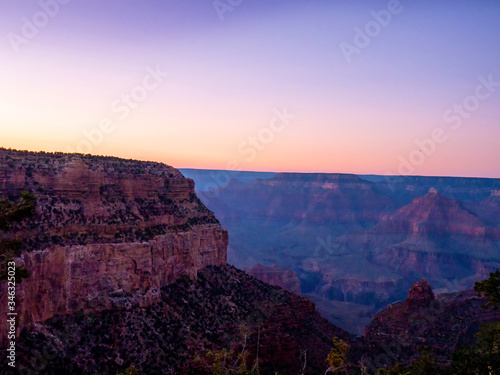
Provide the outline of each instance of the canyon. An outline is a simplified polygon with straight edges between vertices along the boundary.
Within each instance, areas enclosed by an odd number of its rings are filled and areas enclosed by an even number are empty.
[[[474,342],[476,333],[481,324],[500,322],[500,310],[488,309],[481,307],[486,300],[478,296],[476,292],[472,290],[435,295],[428,281],[424,279],[415,283],[411,288],[405,300],[391,305],[377,314],[364,331],[365,344],[367,349],[365,358],[367,363],[373,363],[375,368],[396,363],[410,364],[420,356],[420,351],[427,350],[437,359],[438,363],[445,365],[449,362],[450,355],[455,351]]]
[[[93,313],[82,313],[59,315],[22,333],[18,345],[18,360],[24,373],[29,373],[38,367],[46,375],[69,374],[114,374],[133,365],[145,374],[213,374],[206,364],[208,351],[226,350],[239,353],[245,350],[249,353],[248,362],[253,363],[258,354],[261,374],[273,374],[277,371],[284,375],[296,374],[302,366],[300,352],[307,352],[307,374],[323,373],[325,369],[325,359],[332,345],[333,338],[338,337],[348,342],[354,340],[351,335],[333,325],[319,315],[310,301],[279,288],[266,284],[231,266],[209,266],[198,272],[197,278],[182,277],[172,284],[161,288],[159,301],[149,306],[131,305],[125,308],[114,308]]]
[[[307,353],[308,373],[322,371],[334,337],[341,337],[348,341],[352,336],[320,316],[312,302],[275,286],[270,286],[227,264],[228,233],[195,194],[193,180],[184,177],[178,170],[164,164],[78,154],[40,153],[0,149],[0,199],[18,200],[24,190],[37,196],[34,216],[12,224],[7,232],[1,232],[3,240],[21,240],[23,252],[14,261],[29,272],[29,277],[17,284],[15,297],[17,318],[16,345],[17,371],[1,363],[0,372],[8,374],[18,371],[24,374],[58,374],[117,373],[132,365],[147,373],[208,373],[210,369],[195,359],[204,356],[207,350],[240,349],[243,341],[251,355],[255,356],[257,347],[262,356],[262,368],[267,371],[280,370],[282,374],[294,373],[302,364],[301,353]],[[0,283],[0,314],[6,317],[8,296],[6,283]],[[2,318],[0,330],[7,332],[7,322]],[[289,283],[297,290],[300,282],[296,278]],[[278,270],[280,277],[289,275],[288,269]],[[6,347],[6,335],[2,335],[1,347]]]
[[[116,373],[135,365],[141,373],[190,374],[210,374],[209,353],[247,353],[247,363],[258,363],[262,374],[295,374],[307,363],[304,374],[325,373],[326,359],[337,337],[349,345],[348,364],[355,373],[363,363],[374,373],[379,366],[413,363],[421,349],[429,349],[445,366],[458,346],[472,343],[479,324],[500,321],[499,312],[481,307],[486,300],[469,289],[475,280],[486,278],[499,265],[496,180],[480,180],[470,184],[475,189],[464,202],[464,182],[461,178],[448,190],[441,183],[455,180],[431,180],[439,188],[406,185],[397,178],[389,188],[387,179],[333,174],[261,174],[253,181],[251,172],[243,173],[245,181],[232,180],[215,191],[196,196],[195,182],[166,164],[78,154],[38,153],[0,149],[0,199],[17,200],[24,190],[37,196],[35,214],[1,233],[2,239],[22,240],[23,252],[14,260],[31,274],[16,286],[17,331],[16,344],[18,371],[0,363],[0,372],[7,374]],[[7,315],[7,286],[0,282],[0,314]],[[401,194],[388,194],[396,186],[406,186]],[[1,320],[0,329],[7,332],[6,320]]]
[[[260,281],[240,270],[228,265],[204,267],[194,279],[186,276],[161,289],[159,301],[147,306],[132,305],[93,312],[58,315],[23,331],[18,340],[17,352],[20,373],[33,374],[39,371],[49,375],[68,373],[77,375],[90,374],[115,373],[131,366],[146,374],[211,374],[207,354],[227,349],[229,353],[247,352],[247,363],[258,362],[260,373],[294,375],[307,361],[304,374],[325,373],[325,359],[333,346],[335,337],[350,345],[348,356],[349,369],[358,375],[360,366],[365,367],[370,375],[376,373],[378,368],[393,365],[397,362],[407,365],[418,359],[420,350],[429,350],[443,366],[447,366],[451,354],[462,345],[471,345],[480,324],[500,321],[500,311],[481,307],[485,300],[472,291],[435,295],[426,280],[421,280],[412,286],[405,301],[391,305],[377,315],[367,328],[363,336],[355,337],[330,323],[315,311],[315,305],[305,298]],[[2,364],[0,368],[6,374],[15,373]]]
[[[301,294],[315,302],[318,310],[333,323],[353,333],[361,334],[377,312],[392,303],[403,300],[412,284],[423,278],[428,279],[438,293],[453,292],[472,288],[474,282],[488,277],[489,272],[500,269],[500,213],[499,209],[500,179],[403,176],[387,176],[311,173],[286,173],[268,174],[256,173],[252,181],[250,172],[234,172],[225,184],[209,191],[197,191],[203,202],[213,211],[229,233],[228,263],[247,270],[257,265],[290,269],[300,280]],[[186,174],[203,182],[204,186],[210,186],[210,179],[222,176],[221,171],[182,171]],[[265,276],[260,272],[262,280],[276,279],[276,275]],[[286,287],[286,280],[279,285]]]
[[[16,301],[18,316],[18,334],[21,330],[60,314],[69,314],[78,311],[98,311],[131,304],[148,305],[159,300],[159,289],[183,276],[196,277],[197,271],[208,265],[225,265],[228,235],[211,212],[196,198],[193,181],[185,178],[174,168],[161,164],[81,155],[20,152],[0,149],[0,197],[17,200],[23,190],[31,192],[38,198],[34,216],[20,223],[14,224],[7,235],[21,241],[25,250],[15,262],[29,270],[30,277],[17,286]],[[0,285],[0,314],[5,315],[7,307],[6,283]],[[0,329],[6,330],[6,320],[1,320]]]

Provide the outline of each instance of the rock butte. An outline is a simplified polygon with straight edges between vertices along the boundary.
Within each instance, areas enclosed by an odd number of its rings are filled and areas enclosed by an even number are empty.
[[[174,168],[164,164],[76,154],[22,152],[0,149],[0,198],[19,199],[20,192],[27,190],[37,195],[37,205],[34,217],[12,227],[9,235],[22,239],[26,249],[16,261],[28,269],[32,276],[17,286],[16,305],[18,316],[18,331],[59,314],[66,314],[78,311],[96,311],[129,305],[148,305],[158,300],[160,288],[173,282],[182,276],[196,277],[198,271],[208,265],[226,264],[228,235],[210,211],[199,201],[194,192],[194,182],[186,178]],[[0,315],[6,316],[7,301],[6,284],[0,285]],[[6,333],[6,318],[0,321],[0,330]]]

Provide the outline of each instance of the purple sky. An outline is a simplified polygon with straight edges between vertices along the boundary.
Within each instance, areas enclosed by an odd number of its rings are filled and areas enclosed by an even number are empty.
[[[204,1],[100,0],[50,0],[32,1],[0,0],[0,146],[21,149],[56,151],[76,151],[160,161],[179,167],[285,171],[307,171],[500,177],[499,137],[500,101],[500,3],[496,1],[353,1],[241,0]]]

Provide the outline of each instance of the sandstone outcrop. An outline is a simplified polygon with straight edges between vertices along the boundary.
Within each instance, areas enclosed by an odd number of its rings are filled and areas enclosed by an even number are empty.
[[[422,306],[428,304],[436,298],[433,292],[429,283],[423,278],[421,281],[414,283],[408,294],[407,301],[410,304],[414,304]]]
[[[77,154],[55,154],[22,152],[0,149],[0,198],[17,199],[21,191],[29,191],[37,197],[36,213],[33,217],[13,226],[7,235],[22,240],[25,250],[15,262],[26,267],[32,276],[17,286],[16,302],[18,315],[18,330],[46,320],[58,314],[65,314],[77,311],[94,311],[137,304],[145,306],[159,300],[159,289],[184,276],[195,277],[198,271],[208,265],[221,265],[226,263],[227,233],[212,214],[195,195],[193,181],[185,178],[174,168],[163,164]],[[0,285],[0,314],[5,316],[7,306],[6,284]],[[0,323],[0,330],[5,331],[5,318]]]

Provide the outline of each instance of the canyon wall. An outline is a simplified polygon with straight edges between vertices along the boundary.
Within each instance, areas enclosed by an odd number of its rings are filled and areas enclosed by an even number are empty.
[[[361,334],[376,312],[390,304],[404,299],[408,290],[414,282],[426,277],[437,293],[452,292],[471,288],[475,282],[487,278],[490,272],[500,268],[500,204],[499,195],[500,179],[460,178],[406,176],[360,176],[341,174],[307,173],[281,173],[266,178],[257,173],[253,181],[245,182],[236,175],[221,188],[198,194],[204,203],[214,212],[231,234],[228,251],[230,264],[250,270],[257,264],[267,267],[273,266],[294,273],[300,281],[300,293],[316,303],[317,310],[335,324],[354,333]],[[261,275],[253,274],[266,281],[276,280],[276,274]],[[215,178],[224,174],[220,171],[207,174]]]
[[[22,152],[0,149],[0,199],[18,200],[22,191],[28,191],[38,197],[34,217],[13,225],[9,231],[0,235],[22,240],[24,251],[15,263],[25,267],[31,275],[16,287],[16,306],[18,330],[46,320],[56,315],[81,311],[93,311],[132,305],[146,306],[158,300],[160,288],[173,282],[183,276],[194,278],[199,270],[208,265],[221,265],[226,263],[227,233],[214,216],[194,194],[194,181],[185,178],[174,168],[163,164],[77,154],[55,154]],[[7,303],[6,282],[0,285],[0,314],[6,317]],[[6,332],[6,320],[0,321],[0,330]]]
[[[463,345],[470,346],[480,325],[485,323],[498,322],[500,318],[500,310],[481,307],[488,300],[483,297],[479,297],[474,290],[434,295],[430,285],[425,279],[414,284],[408,294],[406,300],[391,305],[376,315],[372,321],[365,330],[364,337],[368,346],[367,363],[376,363],[380,368],[382,364],[392,365],[398,361],[407,365],[420,357],[419,351],[423,349],[428,350],[443,364],[449,362],[449,356]]]
[[[9,370],[5,360],[0,365],[0,373],[7,375],[20,373],[67,374],[118,374],[134,364],[141,374],[190,374],[207,375],[213,373],[204,360],[208,350],[218,351],[224,348],[229,352],[240,354],[245,345],[249,367],[259,355],[259,370],[261,374],[271,374],[296,375],[302,367],[301,352],[307,352],[307,366],[304,375],[323,374],[327,366],[325,359],[332,348],[334,336],[351,343],[354,338],[321,317],[315,310],[314,304],[303,298],[277,287],[266,284],[229,265],[205,267],[194,280],[182,278],[162,289],[159,294],[160,301],[147,307],[133,306],[129,308],[108,310],[86,314],[69,314],[57,316],[26,331],[18,341],[17,353],[19,365],[17,370]]]

